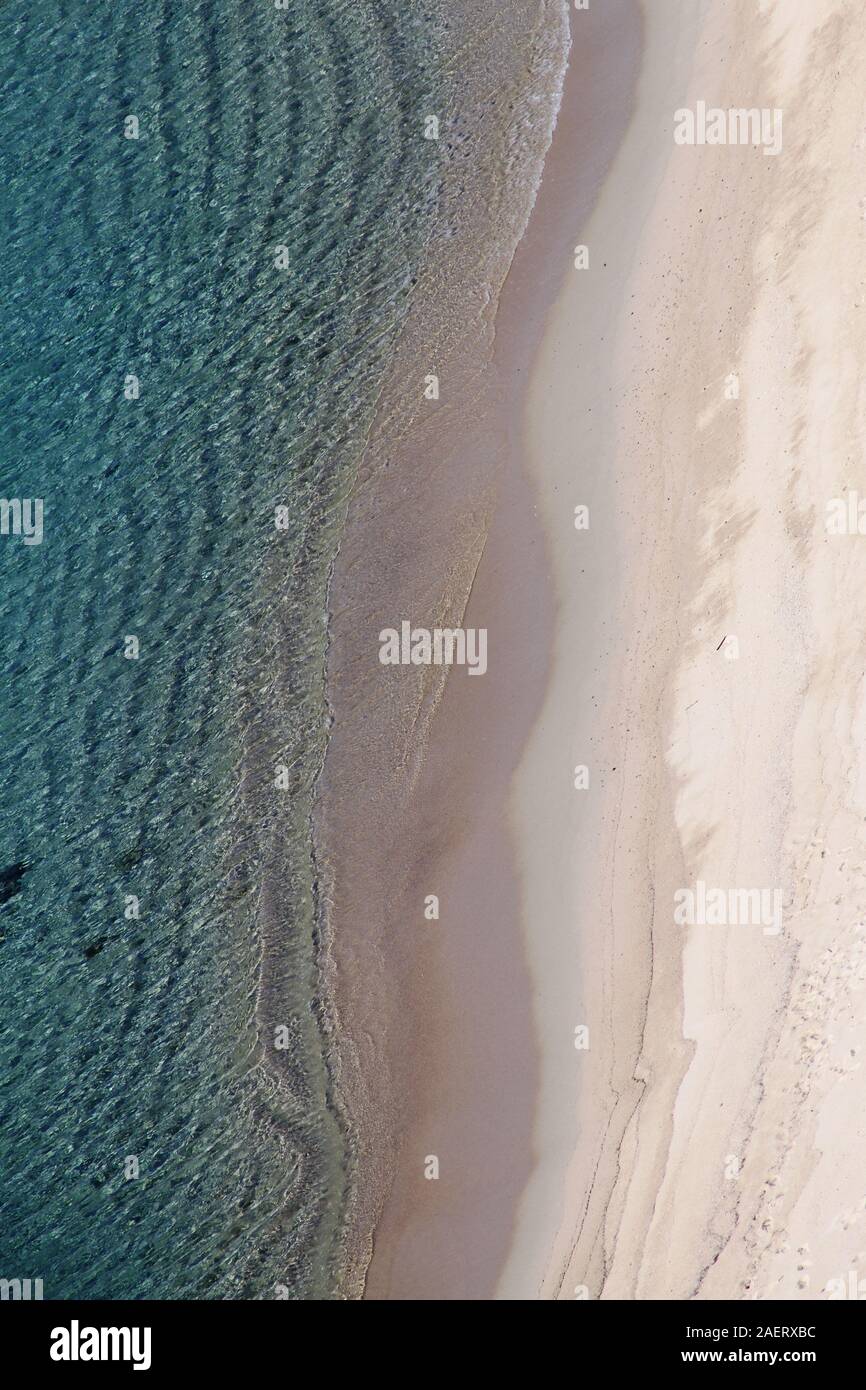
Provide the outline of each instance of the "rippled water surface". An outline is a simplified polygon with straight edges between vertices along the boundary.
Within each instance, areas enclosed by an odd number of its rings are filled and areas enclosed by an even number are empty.
[[[315,953],[315,869],[309,850],[310,793],[326,734],[322,700],[325,586],[345,495],[435,204],[436,159],[418,133],[434,99],[437,41],[431,15],[395,0],[254,0],[8,3],[0,9],[0,301],[0,495],[44,499],[43,544],[0,536],[0,765],[0,1171],[0,1277],[43,1278],[46,1297],[256,1297],[325,1295],[334,1288],[348,1147],[330,1097]],[[287,791],[274,788],[275,764],[286,767]],[[138,117],[139,139],[124,138],[127,116]],[[287,530],[274,527],[275,507],[286,506]]]

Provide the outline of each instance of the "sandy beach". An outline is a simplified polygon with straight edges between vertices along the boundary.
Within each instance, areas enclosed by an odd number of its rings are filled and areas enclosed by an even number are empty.
[[[637,113],[583,235],[592,261],[564,287],[534,367],[527,440],[556,571],[559,617],[545,705],[518,771],[513,807],[544,1065],[536,1137],[538,1159],[499,1292],[515,1298],[846,1298],[863,1260],[863,905],[859,850],[863,837],[863,781],[855,720],[862,700],[862,536],[826,532],[827,504],[858,488],[863,204],[849,170],[863,146],[862,42],[850,5],[770,5],[647,6]],[[756,107],[784,112],[784,147],[676,147],[673,112],[703,102],[721,109]],[[760,922],[676,925],[675,893],[700,882],[732,888],[772,887],[781,904],[781,929]],[[590,791],[575,792],[566,775],[574,763],[590,765]],[[570,503],[590,504],[591,530],[574,533]],[[589,1025],[589,1050],[569,1052],[576,1024]],[[615,550],[616,592],[604,556]]]
[[[322,840],[331,845],[331,936],[347,1091],[363,1095],[362,1199],[355,1213],[356,1293],[372,1298],[840,1298],[866,1260],[863,1160],[866,904],[859,861],[866,811],[858,727],[863,697],[865,537],[827,530],[828,503],[856,518],[859,458],[863,205],[855,171],[866,140],[861,80],[866,54],[854,5],[824,0],[770,6],[726,0],[639,6],[626,1],[572,13],[569,70],[536,204],[496,301],[491,356],[441,416],[415,428],[402,482],[363,474],[332,588],[335,634],[329,663],[335,729],[323,778]],[[375,667],[378,627],[436,619],[488,630],[489,669],[481,680],[454,669],[446,681]],[[678,141],[678,111],[765,111],[758,140]],[[387,494],[390,561],[359,607],[357,582],[372,521]],[[424,918],[428,894],[439,898],[438,918]],[[350,764],[355,801],[340,798]]]

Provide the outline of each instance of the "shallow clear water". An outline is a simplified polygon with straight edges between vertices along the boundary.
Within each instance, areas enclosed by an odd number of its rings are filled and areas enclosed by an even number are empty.
[[[31,5],[14,0],[0,8],[0,303],[0,496],[45,499],[43,544],[0,536],[0,775],[0,871],[14,865],[0,920],[0,1277],[43,1278],[46,1297],[258,1297],[327,1295],[335,1286],[348,1145],[331,1103],[315,952],[315,869],[309,847],[310,794],[326,735],[322,695],[325,587],[348,485],[435,206],[436,148],[419,137],[425,112],[436,107],[437,35],[431,14],[390,0],[295,0],[282,12],[269,0],[143,0],[123,7],[100,0]],[[275,763],[288,767],[288,791],[274,787]],[[288,530],[274,528],[275,506],[288,507]],[[139,118],[139,139],[124,138],[126,116]],[[288,269],[274,268],[277,245],[288,247]],[[123,384],[134,373],[141,395],[127,400]],[[139,638],[138,659],[124,656],[128,636]]]

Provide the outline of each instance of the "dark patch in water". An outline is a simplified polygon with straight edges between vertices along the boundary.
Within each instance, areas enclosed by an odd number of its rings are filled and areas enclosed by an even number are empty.
[[[17,861],[0,871],[0,907],[21,892],[21,885],[24,875],[32,866],[32,861],[26,860]]]

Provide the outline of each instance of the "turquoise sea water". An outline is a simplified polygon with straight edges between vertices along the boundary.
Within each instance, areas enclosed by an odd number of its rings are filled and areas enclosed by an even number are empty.
[[[0,1277],[43,1278],[46,1298],[273,1297],[278,1284],[294,1298],[331,1294],[339,1269],[340,1216],[352,1151],[331,1099],[316,962],[315,873],[309,842],[310,797],[327,730],[322,699],[325,587],[344,498],[435,207],[436,149],[420,137],[425,112],[437,109],[438,32],[427,8],[391,0],[250,0],[10,1],[0,9],[0,303],[0,496],[45,499],[43,544],[0,536],[0,766]],[[275,763],[288,767],[289,791],[273,787]],[[274,528],[276,506],[288,507],[288,530]],[[139,139],[124,138],[127,116],[138,117]],[[274,268],[277,246],[287,246],[288,269]]]

